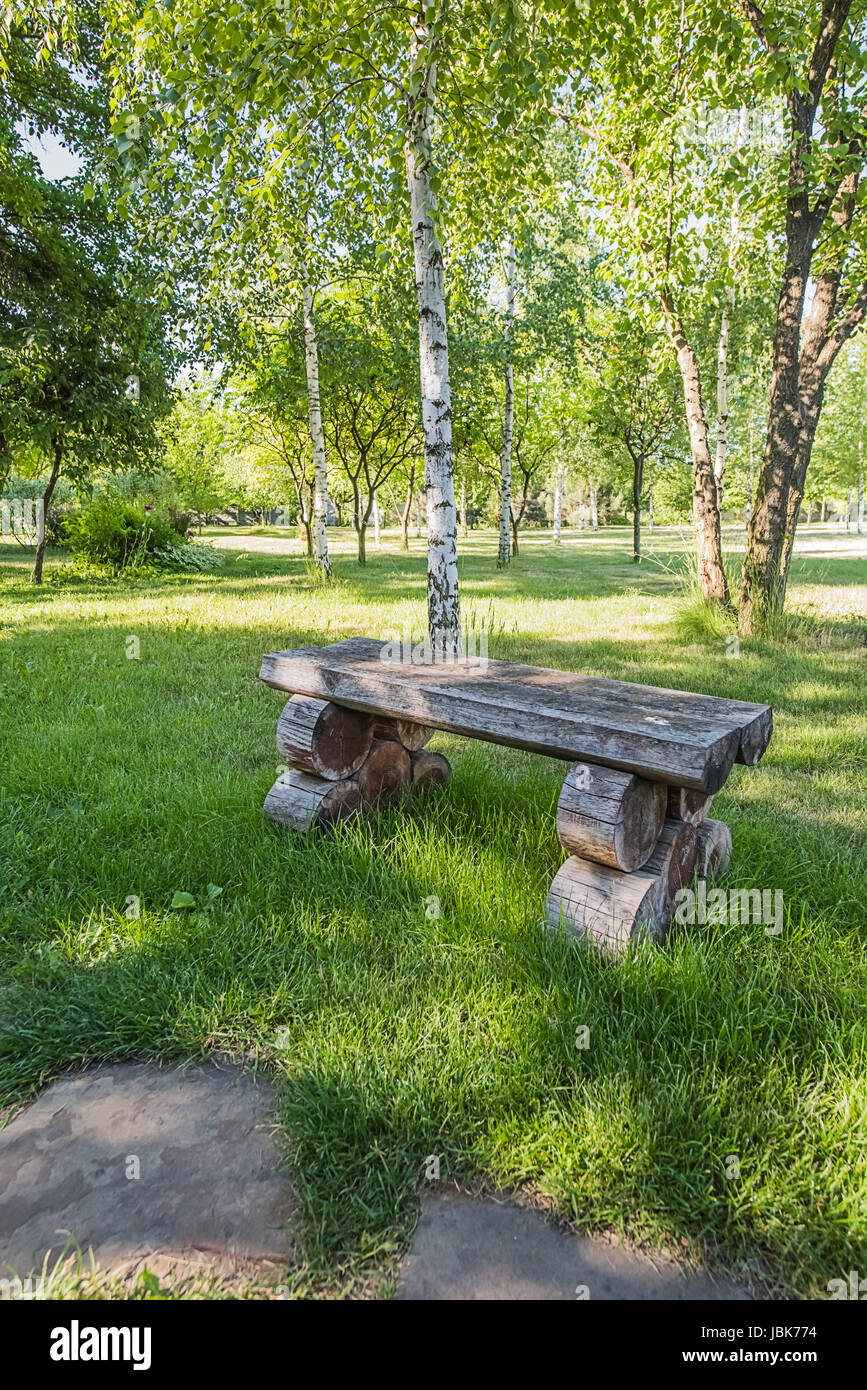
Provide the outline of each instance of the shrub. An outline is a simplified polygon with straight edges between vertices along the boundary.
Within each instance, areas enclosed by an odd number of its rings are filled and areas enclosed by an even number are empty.
[[[176,534],[169,520],[135,506],[121,498],[104,495],[99,497],[88,507],[67,520],[67,529],[73,553],[90,561],[111,566],[116,574],[135,561],[144,562],[155,550],[169,545],[175,540]]]
[[[203,572],[215,570],[223,565],[223,554],[211,545],[192,542],[176,541],[169,546],[156,548],[151,557],[152,563],[159,569],[193,570]]]

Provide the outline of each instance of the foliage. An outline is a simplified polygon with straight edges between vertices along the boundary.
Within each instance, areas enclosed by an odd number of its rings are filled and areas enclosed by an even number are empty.
[[[163,549],[167,549],[176,544],[176,532],[171,520],[110,495],[101,495],[88,506],[67,519],[67,530],[73,554],[91,562],[109,565],[117,573],[136,561],[141,562]]]

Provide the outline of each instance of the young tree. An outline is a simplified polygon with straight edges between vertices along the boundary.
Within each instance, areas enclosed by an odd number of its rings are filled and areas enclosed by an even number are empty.
[[[809,12],[795,4],[781,4],[766,12],[752,0],[743,0],[740,45],[749,68],[755,96],[763,103],[777,99],[785,109],[785,139],[780,173],[770,210],[774,229],[785,245],[777,308],[767,432],[743,567],[740,624],[746,633],[757,629],[782,606],[800,506],[829,373],[839,350],[867,315],[867,244],[859,211],[867,138],[867,71],[864,11],[849,0],[826,0]]]

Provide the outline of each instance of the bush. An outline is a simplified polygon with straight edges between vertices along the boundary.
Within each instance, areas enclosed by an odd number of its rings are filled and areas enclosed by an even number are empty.
[[[67,519],[67,531],[73,553],[95,563],[109,565],[117,573],[134,562],[145,562],[154,551],[172,544],[177,536],[170,521],[116,497],[105,495],[97,498],[90,506]]]
[[[190,570],[205,572],[220,568],[223,563],[223,557],[220,551],[208,544],[177,541],[168,546],[157,548],[150,559],[158,569]]]

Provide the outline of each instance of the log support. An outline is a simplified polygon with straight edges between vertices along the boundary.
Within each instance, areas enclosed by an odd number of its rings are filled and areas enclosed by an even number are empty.
[[[695,878],[718,877],[727,870],[731,854],[731,835],[725,823],[707,818],[713,795],[692,785],[672,785],[597,763],[577,762],[568,770],[555,813],[557,835],[568,856],[555,876],[547,898],[547,923],[553,930],[564,930],[615,956],[640,939],[664,940],[681,891]],[[264,814],[277,823],[303,832],[332,825],[448,786],[452,769],[444,756],[425,747],[435,730],[419,721],[364,712],[313,696],[293,695],[281,713],[277,733],[277,750],[290,769],[279,777],[265,799]]]
[[[360,816],[449,784],[452,769],[444,755],[425,749],[435,730],[408,720],[376,717],[314,697],[295,695],[287,703],[277,724],[277,751],[289,770],[281,773],[264,802],[264,814],[274,822],[304,832]]]
[[[567,932],[614,957],[639,940],[663,940],[676,908],[679,890],[688,887],[694,878],[720,875],[728,868],[732,837],[723,822],[706,819],[713,797],[683,786],[663,786],[598,767],[575,764],[567,775],[557,808],[557,836],[570,855],[555,876],[547,900],[547,924],[554,930]]]

